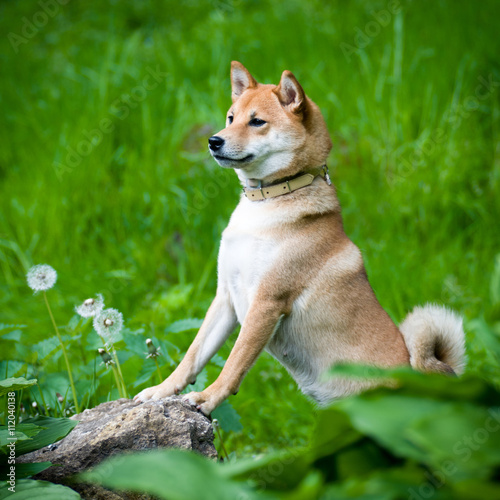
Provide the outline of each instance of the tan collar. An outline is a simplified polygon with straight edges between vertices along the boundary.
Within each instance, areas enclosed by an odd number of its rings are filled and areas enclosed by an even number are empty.
[[[278,183],[271,184],[267,186],[262,186],[261,180],[251,179],[248,180],[249,187],[243,189],[246,197],[251,201],[259,201],[284,195],[310,185],[316,177],[320,176],[324,178],[328,185],[332,184],[329,176],[328,167],[324,165],[315,169],[305,170],[297,176],[290,177]]]

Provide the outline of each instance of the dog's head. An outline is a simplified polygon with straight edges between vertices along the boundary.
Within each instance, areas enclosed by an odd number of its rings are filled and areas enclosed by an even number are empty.
[[[332,145],[325,122],[318,107],[306,96],[301,86],[290,71],[284,71],[278,86],[258,83],[241,63],[233,61],[231,67],[232,99],[233,103],[227,114],[226,127],[209,139],[209,150],[219,165],[236,169],[241,180],[248,179],[257,179],[270,181],[295,174],[305,169],[324,165]]]

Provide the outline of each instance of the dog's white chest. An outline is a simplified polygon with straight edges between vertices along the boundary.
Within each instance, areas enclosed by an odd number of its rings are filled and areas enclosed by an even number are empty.
[[[273,233],[259,231],[259,211],[254,211],[250,209],[242,209],[240,204],[235,211],[227,228],[224,232],[219,253],[219,279],[221,283],[228,291],[239,322],[242,323],[248,311],[249,306],[264,276],[273,265],[277,257],[279,248],[278,241],[270,236]]]

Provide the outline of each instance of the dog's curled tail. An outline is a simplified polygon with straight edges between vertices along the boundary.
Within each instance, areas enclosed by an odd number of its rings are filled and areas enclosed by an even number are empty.
[[[444,307],[431,304],[417,307],[404,319],[399,328],[403,336],[410,355],[410,361],[413,368],[426,372],[436,372],[452,374],[462,374],[466,363],[465,346],[465,336],[462,318],[452,311]]]

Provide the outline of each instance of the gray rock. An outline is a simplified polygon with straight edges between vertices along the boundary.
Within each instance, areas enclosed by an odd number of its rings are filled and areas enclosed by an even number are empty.
[[[79,423],[67,436],[56,444],[19,457],[17,461],[30,463],[48,461],[59,466],[53,466],[38,474],[35,478],[68,485],[80,493],[83,499],[108,500],[151,498],[144,495],[112,492],[96,485],[74,483],[71,476],[79,472],[90,469],[108,457],[123,453],[161,448],[178,448],[192,450],[213,459],[218,458],[213,442],[214,437],[211,423],[205,416],[196,411],[179,396],[175,396],[159,401],[151,401],[141,404],[125,399],[108,402],[73,416]]]

